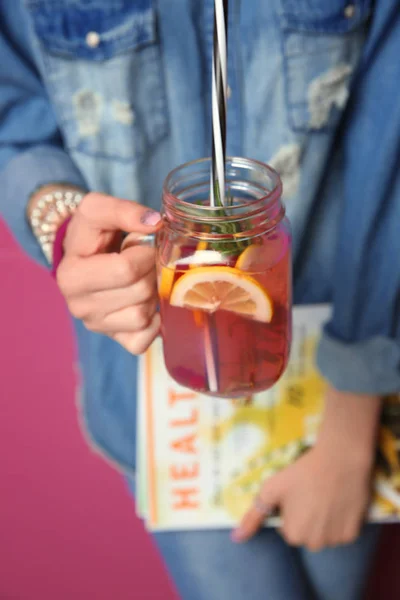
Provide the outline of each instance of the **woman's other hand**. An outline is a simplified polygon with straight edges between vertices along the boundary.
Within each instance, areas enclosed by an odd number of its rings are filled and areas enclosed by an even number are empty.
[[[315,552],[325,547],[352,543],[357,537],[365,518],[369,503],[371,488],[371,475],[374,462],[376,434],[381,404],[380,398],[342,392],[329,388],[326,397],[325,413],[316,445],[294,463],[265,482],[253,506],[244,517],[232,536],[234,541],[242,542],[252,537],[263,524],[268,514],[278,508],[282,519],[281,532],[286,541],[292,546],[303,546]]]

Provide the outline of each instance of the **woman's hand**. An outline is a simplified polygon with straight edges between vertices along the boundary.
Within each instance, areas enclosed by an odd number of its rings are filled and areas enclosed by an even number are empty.
[[[159,214],[135,203],[96,193],[89,193],[84,198],[69,224],[64,244],[64,257],[57,271],[57,282],[73,316],[82,320],[88,329],[110,336],[132,353],[137,354],[143,353],[159,333],[160,323],[157,307],[157,298],[154,248],[139,245],[120,250],[122,232],[149,234],[161,227],[161,218]]]
[[[317,551],[324,547],[350,543],[357,537],[367,507],[369,496],[370,468],[366,465],[360,464],[350,456],[338,455],[333,448],[329,450],[316,446],[304,455],[296,462],[265,483],[260,491],[258,503],[245,516],[239,528],[234,534],[234,541],[244,541],[252,536],[262,524],[265,518],[262,507],[279,508],[283,521],[281,529],[283,537],[292,546],[304,546],[311,550]]]
[[[378,397],[358,395],[340,392],[330,388],[327,394],[325,412],[319,436],[316,445],[293,464],[265,482],[256,501],[232,536],[234,541],[242,542],[252,537],[263,523],[268,514],[278,507],[282,518],[281,533],[288,543],[294,546],[304,546],[315,552],[325,547],[351,543],[357,538],[369,505],[371,473],[374,461],[376,432],[380,411],[381,401]]]

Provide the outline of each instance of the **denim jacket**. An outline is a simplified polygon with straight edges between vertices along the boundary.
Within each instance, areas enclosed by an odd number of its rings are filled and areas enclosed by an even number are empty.
[[[229,56],[228,153],[266,161],[281,173],[287,212],[293,228],[295,302],[300,303],[333,302],[333,315],[324,332],[318,351],[318,365],[325,377],[340,390],[383,394],[400,390],[400,60],[400,18],[397,0],[231,0],[229,16]],[[159,207],[162,182],[171,167],[210,154],[210,75],[213,27],[213,0],[14,0],[0,5],[0,211],[25,250],[39,262],[45,263],[24,216],[28,197],[37,187],[50,182],[67,182]],[[75,322],[83,379],[83,410],[88,430],[95,444],[126,470],[135,468],[135,424],[136,360],[109,338],[90,332]]]

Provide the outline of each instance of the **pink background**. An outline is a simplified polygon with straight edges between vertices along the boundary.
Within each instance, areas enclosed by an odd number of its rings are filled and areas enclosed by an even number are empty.
[[[88,449],[79,431],[75,406],[72,364],[73,346],[70,327],[63,302],[54,284],[46,273],[26,259],[0,221],[0,425],[0,600],[109,600],[148,599],[177,600],[156,552],[135,515],[132,502],[119,475]],[[396,576],[400,554],[400,540],[396,528],[386,532],[384,543],[369,588],[368,600],[393,600],[400,595],[400,580]]]

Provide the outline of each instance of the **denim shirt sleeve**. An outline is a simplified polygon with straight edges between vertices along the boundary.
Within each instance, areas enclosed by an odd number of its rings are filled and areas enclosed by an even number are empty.
[[[326,327],[318,352],[318,365],[325,377],[339,390],[382,395],[400,391],[400,123],[400,105],[399,101],[400,81],[400,19],[396,2],[381,0],[365,47],[358,78],[355,86],[344,138],[345,198],[340,235],[337,246],[334,279],[333,317]]]
[[[39,75],[33,61],[34,53],[27,19],[21,3],[17,1],[0,8],[0,62],[2,66],[0,80],[0,213],[24,249],[40,263],[45,264],[45,260],[26,220],[25,212],[29,197],[35,189],[45,184],[66,182],[80,186],[86,187],[80,172],[62,148],[62,142],[55,117]]]

